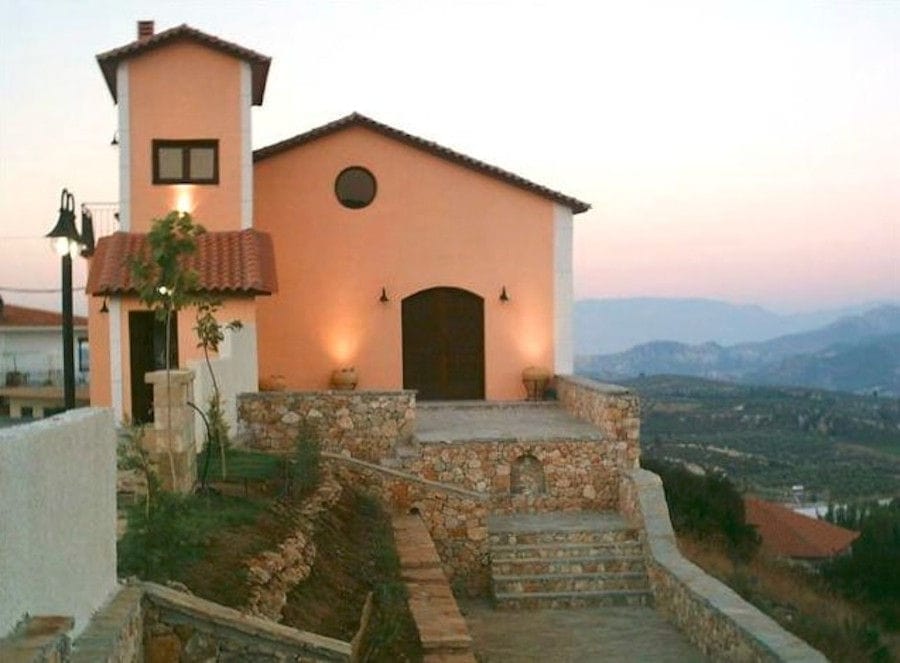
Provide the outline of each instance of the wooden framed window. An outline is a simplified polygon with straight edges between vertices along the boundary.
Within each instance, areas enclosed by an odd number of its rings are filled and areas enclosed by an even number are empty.
[[[218,140],[212,139],[182,140],[172,140],[156,139],[152,141],[153,184],[219,184],[218,156]]]

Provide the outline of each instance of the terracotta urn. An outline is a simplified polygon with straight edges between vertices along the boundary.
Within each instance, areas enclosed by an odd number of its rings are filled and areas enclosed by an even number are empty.
[[[355,368],[351,367],[334,370],[332,374],[331,379],[331,388],[338,390],[352,390],[356,388],[358,381],[357,373]]]
[[[284,376],[279,374],[273,374],[259,378],[259,391],[283,391],[286,386],[286,380]]]
[[[535,401],[543,399],[543,395],[551,377],[551,373],[547,368],[532,366],[528,366],[523,370],[522,375],[523,383],[526,389],[527,399]]]

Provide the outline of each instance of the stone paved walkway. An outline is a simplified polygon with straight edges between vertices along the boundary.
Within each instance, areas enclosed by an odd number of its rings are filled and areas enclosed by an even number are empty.
[[[533,403],[519,402],[486,404],[480,400],[470,403],[462,402],[417,404],[415,439],[421,443],[506,439],[533,440],[597,440],[602,438],[597,428],[572,416],[555,403]]]
[[[474,642],[476,655],[481,663],[584,663],[605,662],[699,663],[708,661],[679,631],[652,608],[640,607],[609,607],[521,611],[496,611],[485,601],[464,601],[459,604]]]

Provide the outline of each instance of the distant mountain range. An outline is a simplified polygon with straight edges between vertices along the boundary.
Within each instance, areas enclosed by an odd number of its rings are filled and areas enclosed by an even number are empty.
[[[848,316],[857,315],[887,302],[878,302],[843,308],[788,315],[781,315],[757,306],[732,304],[721,301],[704,299],[630,298],[616,299],[593,299],[576,301],[574,311],[575,355],[598,355],[624,351],[642,343],[665,340],[688,344],[698,344],[710,342],[726,345],[768,340],[780,336],[814,330]]]
[[[576,359],[576,372],[608,380],[618,380],[641,375],[674,374],[761,384],[802,386],[856,392],[876,390],[884,394],[900,395],[900,306],[884,305],[857,315],[848,316],[814,330],[779,336],[766,341],[746,342],[727,346],[714,342],[692,344],[670,341],[656,341],[640,344],[624,352],[581,356]]]

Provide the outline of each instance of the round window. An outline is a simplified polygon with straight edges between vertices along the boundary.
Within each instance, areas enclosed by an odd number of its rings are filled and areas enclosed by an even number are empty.
[[[337,176],[335,183],[335,193],[341,204],[348,208],[357,209],[365,207],[371,203],[376,193],[376,180],[370,171],[360,166],[353,166],[345,169]]]

